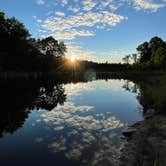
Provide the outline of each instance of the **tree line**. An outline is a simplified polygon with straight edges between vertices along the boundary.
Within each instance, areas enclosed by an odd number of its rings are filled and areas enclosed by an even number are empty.
[[[123,59],[124,63],[127,64],[129,64],[133,59],[133,62],[132,67],[140,69],[166,69],[166,42],[162,39],[156,36],[152,38],[151,38],[149,42],[147,42],[147,41],[141,44],[137,47],[138,54],[136,54],[126,55]]]
[[[0,72],[6,71],[19,72],[49,72],[53,70],[58,67],[60,59],[64,57],[66,50],[66,46],[63,42],[59,42],[52,37],[50,36],[42,39],[38,39],[32,38],[29,32],[22,23],[17,20],[17,19],[13,17],[11,18],[7,18],[3,12],[0,12]]]
[[[37,39],[33,38],[29,32],[23,24],[14,17],[8,19],[3,12],[0,12],[0,72],[13,72],[20,73],[18,72],[37,73],[60,73],[60,75],[64,75],[65,72],[68,76],[72,73],[79,75],[81,75],[88,70],[94,69],[97,72],[101,72],[107,71],[112,72],[118,72],[135,70],[146,69],[150,70],[155,69],[166,69],[166,42],[158,37],[153,37],[149,42],[145,42],[139,45],[137,48],[138,53],[127,55],[123,58],[124,64],[118,63],[120,64],[102,63],[98,63],[87,61],[81,61],[77,60],[73,65],[69,64],[64,57],[67,50],[67,48],[64,42],[60,42],[56,40],[51,36],[46,37],[41,39]],[[131,59],[133,63],[131,65]]]

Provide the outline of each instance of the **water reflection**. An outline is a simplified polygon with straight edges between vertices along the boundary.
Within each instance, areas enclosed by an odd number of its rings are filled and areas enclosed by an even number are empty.
[[[166,118],[165,114],[166,104],[166,76],[159,76],[157,77],[152,77],[136,80],[135,81],[139,87],[140,92],[137,97],[139,101],[143,107],[143,115],[145,119],[132,125],[132,128],[134,132],[128,133],[128,141],[125,145],[122,151],[121,156],[121,161],[120,166],[124,166],[143,165],[150,166],[154,165],[159,166],[165,166],[166,164],[166,134],[165,136],[166,130]],[[126,88],[129,89],[131,88]]]
[[[11,133],[11,134],[19,128],[21,128],[28,117],[29,113],[34,109],[45,109],[50,110],[55,107],[58,103],[62,105],[66,98],[62,85],[43,85],[36,83],[24,82],[14,82],[16,81],[8,83],[6,82],[1,83],[0,88],[1,113],[0,120],[0,137],[1,137],[6,133]]]
[[[117,166],[119,163],[119,159],[124,142],[121,138],[122,131],[130,124],[142,119],[141,114],[137,111],[140,106],[136,97],[141,93],[138,86],[131,82],[123,80],[100,80],[89,82],[62,84],[58,84],[54,82],[47,83],[14,82],[7,85],[6,83],[1,85],[0,88],[1,93],[0,95],[2,111],[1,112],[2,116],[0,118],[0,134],[5,138],[1,138],[0,147],[8,150],[0,151],[0,160],[7,165],[11,165],[12,162],[4,160],[9,156],[16,154],[18,158],[22,155],[23,160],[26,164],[26,155],[18,153],[24,149],[28,149],[28,155],[33,154],[29,159],[29,163],[46,163],[51,166],[56,164],[61,165],[108,165]],[[10,141],[10,146],[4,142],[10,138],[16,141]],[[13,144],[18,147],[12,151],[12,146]],[[19,128],[21,129],[18,132],[14,132]],[[5,133],[13,133],[9,136]],[[24,146],[19,146],[22,142]],[[21,165],[18,161],[17,165]],[[40,157],[41,153],[43,157]]]
[[[129,91],[133,93],[139,93],[139,89],[137,84],[132,82],[128,80],[125,80],[124,83],[123,88],[127,91]]]
[[[93,111],[93,106],[76,106],[72,103],[67,103],[63,106],[59,106],[50,112],[47,112],[41,115],[43,121],[48,125],[49,125],[51,130],[57,132],[54,136],[54,141],[49,142],[48,148],[52,150],[55,154],[62,152],[68,159],[73,160],[77,160],[83,163],[87,163],[92,165],[96,165],[101,164],[100,162],[106,161],[110,163],[115,164],[117,160],[120,147],[119,146],[119,137],[115,131],[124,127],[124,124],[119,121],[116,117],[100,118],[96,116],[84,115],[79,115],[79,113],[84,113],[88,111]],[[111,156],[114,156],[114,161],[113,159]],[[88,151],[88,155],[84,155],[87,153]],[[115,143],[118,142],[118,144]]]
[[[37,96],[36,95],[36,99],[33,103],[33,106],[38,109],[42,109],[51,110],[55,107],[57,106],[57,104],[63,105],[63,104],[66,99],[66,95],[63,93],[65,92],[63,86],[58,84],[56,84],[51,86],[49,85],[43,86],[39,88],[38,92],[39,92]]]
[[[166,109],[166,78],[165,76],[162,76],[158,77],[153,77],[149,79],[140,81],[137,81],[139,85],[140,90],[140,94],[138,98],[141,104],[143,105],[144,110],[145,114],[147,110],[151,109],[155,109],[156,111],[157,112],[164,113]]]
[[[98,105],[82,105],[90,94],[91,98],[96,91],[109,92],[105,95],[115,94],[123,92],[123,87],[124,81],[112,80],[107,82],[103,81],[96,81],[87,83],[83,83],[71,84],[64,85],[66,93],[68,97],[66,102],[62,106],[58,105],[51,111],[40,114],[40,121],[45,123],[46,126],[48,126],[47,130],[52,132],[46,137],[36,138],[39,143],[44,141],[48,143],[48,149],[57,156],[60,154],[69,161],[78,161],[77,165],[108,165],[117,166],[119,160],[120,155],[120,151],[123,145],[123,140],[120,139],[120,134],[124,128],[128,124],[126,124],[117,117],[110,112],[109,107],[104,110],[96,111]],[[97,95],[101,101],[109,103],[109,99],[103,98],[103,100]]]

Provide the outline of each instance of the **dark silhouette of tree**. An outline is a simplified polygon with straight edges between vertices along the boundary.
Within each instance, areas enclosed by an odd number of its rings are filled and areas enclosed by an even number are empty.
[[[4,13],[1,12],[0,15],[0,67],[0,71],[11,72],[9,71],[16,72],[47,72],[51,71],[55,64],[55,58],[63,57],[66,51],[66,47],[64,43],[63,42],[57,43],[59,42],[52,37],[51,37],[35,40],[37,39],[32,38],[29,32],[21,22],[20,22],[15,18],[14,17],[10,18],[6,18]]]
[[[149,42],[145,42],[137,47],[139,55],[135,54],[127,55],[123,58],[124,64],[112,64],[107,62],[105,63],[99,63],[88,61],[78,61],[72,65],[68,63],[64,57],[67,50],[66,46],[63,42],[59,42],[51,36],[42,39],[38,39],[32,38],[29,32],[22,23],[15,18],[6,18],[4,13],[0,12],[0,73],[20,73],[27,74],[32,73],[36,75],[49,75],[53,74],[59,78],[66,74],[66,76],[71,77],[71,75],[79,76],[83,76],[85,72],[92,69],[98,72],[120,72],[120,73],[142,69],[166,69],[166,42],[158,37],[153,37]],[[131,59],[135,62],[131,65]]]
[[[67,48],[65,44],[63,43],[65,42],[59,42],[58,49],[59,47],[58,52],[59,56],[64,57],[65,55],[66,50],[67,52]]]
[[[129,64],[130,60],[131,55],[130,57],[130,55],[126,55],[123,59],[123,60],[125,64]]]
[[[9,82],[7,80],[5,81],[1,81],[0,84],[0,92],[1,90],[0,97],[1,104],[0,119],[0,137],[7,133],[14,133],[17,129],[22,127],[30,112],[32,112],[34,108],[40,109],[50,110],[57,106],[57,104],[63,104],[66,99],[66,95],[64,94],[64,90],[63,86],[59,84],[55,84],[53,80],[51,84],[47,82],[46,83],[42,83],[27,81],[14,80]]]
[[[40,40],[39,38],[38,43],[38,47],[41,52],[48,56],[60,57],[65,55],[64,54],[66,51],[66,47],[64,43],[62,42],[58,43],[58,41],[56,40],[51,36]]]
[[[153,37],[149,42],[144,42],[143,44],[139,45],[137,49],[140,55],[139,62],[141,64],[155,66],[159,68],[164,68],[164,67],[166,63],[166,42],[161,39],[162,38],[157,37]]]
[[[144,43],[140,45],[137,47],[137,51],[139,52],[140,56],[140,63],[147,62],[151,59],[151,55],[148,42],[144,42]]]
[[[39,94],[34,103],[33,102],[33,106],[37,108],[38,109],[42,109],[51,110],[57,106],[57,104],[59,104],[63,105],[63,104],[66,99],[66,95],[64,93],[65,91],[63,87],[62,86],[62,85],[57,84],[55,85],[48,85],[44,87],[40,87]]]
[[[160,66],[165,68],[166,62],[166,47],[159,47],[156,51],[154,57],[153,55],[153,60],[154,64],[160,65],[162,65]]]

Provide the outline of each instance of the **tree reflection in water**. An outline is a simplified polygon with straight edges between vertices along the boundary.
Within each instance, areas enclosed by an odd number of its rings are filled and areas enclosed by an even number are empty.
[[[3,80],[0,84],[0,101],[1,105],[0,120],[0,137],[4,137],[2,136],[7,133],[12,133],[16,131],[17,129],[22,127],[25,121],[28,117],[28,115],[34,108],[37,109],[43,109],[50,110],[57,106],[58,103],[62,105],[66,98],[66,97],[63,86],[59,84],[53,84],[55,83],[49,84],[44,84],[26,81],[14,81],[8,82]]]
[[[165,155],[166,149],[165,143],[166,137],[166,120],[164,115],[166,107],[166,84],[165,78],[149,78],[145,81],[140,79],[134,80],[135,84],[129,81],[125,81],[123,88],[128,91],[137,94],[137,98],[143,107],[145,120],[133,125],[136,129],[136,133],[132,133],[130,139],[123,148],[121,152],[117,152],[118,146],[111,143],[112,137],[106,136],[102,133],[99,141],[100,145],[99,149],[102,153],[99,153],[95,148],[96,155],[93,161],[100,163],[99,159],[103,159],[102,154],[108,154],[108,159],[111,159],[111,155],[116,156],[121,155],[121,162],[119,165],[123,166],[144,165],[150,166],[155,164],[161,166],[166,165]],[[22,127],[30,112],[33,110],[43,109],[48,110],[44,118],[45,122],[49,122],[54,125],[54,130],[59,130],[63,127],[63,122],[70,126],[81,124],[80,129],[91,131],[94,131],[94,125],[91,129],[92,122],[97,122],[92,124],[97,124],[103,126],[103,123],[108,125],[108,121],[102,120],[91,119],[91,121],[87,121],[85,117],[81,118],[77,115],[73,115],[73,112],[65,110],[62,112],[56,110],[50,111],[58,105],[56,104],[63,104],[66,99],[66,97],[63,86],[54,82],[50,83],[36,83],[22,81],[18,82],[0,82],[0,99],[1,105],[0,128],[0,137],[3,137],[5,133],[12,133]],[[75,141],[72,145],[70,142],[72,149],[65,155],[70,158],[80,156],[84,153],[83,147],[87,147],[87,140],[94,141],[94,144],[89,144],[92,145],[86,148],[90,149],[94,149],[96,143],[94,138],[98,139],[98,135],[92,135],[94,132],[85,132],[73,130],[76,132],[71,134],[78,134],[78,138],[83,138],[81,143]],[[49,148],[55,151],[66,150],[65,141],[58,133],[58,140],[54,140],[49,143]],[[149,110],[155,110],[150,112],[155,114],[149,118]],[[68,102],[68,106],[72,107],[76,106]],[[118,161],[111,160],[110,162],[114,162],[117,166]],[[91,155],[88,152],[87,161]],[[62,124],[57,127],[57,123]],[[107,146],[108,151],[105,150]],[[57,116],[62,114],[63,116]],[[68,118],[69,114],[71,118]],[[56,122],[52,123],[52,120]],[[98,128],[96,128],[97,132]]]
[[[140,103],[143,107],[143,114],[146,115],[147,111],[150,109],[154,109],[155,111],[155,113],[164,113],[166,109],[166,88],[166,77],[164,76],[160,76],[156,77],[150,77],[142,79],[141,78],[133,79],[132,82],[128,80],[126,80],[123,86],[123,88],[127,91],[133,92],[134,93],[138,93],[138,95],[137,97]]]
[[[137,84],[139,88],[138,100],[143,107],[143,112],[144,120],[135,124],[131,126],[131,132],[129,132],[127,137],[128,141],[122,150],[121,157],[121,162],[120,166],[131,166],[136,165],[141,166],[143,165],[150,166],[154,165],[159,166],[165,166],[166,164],[166,127],[166,118],[165,114],[166,106],[166,76],[159,76],[157,77],[153,77],[141,79],[134,80]],[[123,87],[130,92],[132,89],[128,80]]]

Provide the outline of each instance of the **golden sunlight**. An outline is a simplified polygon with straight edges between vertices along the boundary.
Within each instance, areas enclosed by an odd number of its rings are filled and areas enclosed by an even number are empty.
[[[76,57],[70,57],[70,61],[73,63],[74,63],[76,59],[74,58]]]

